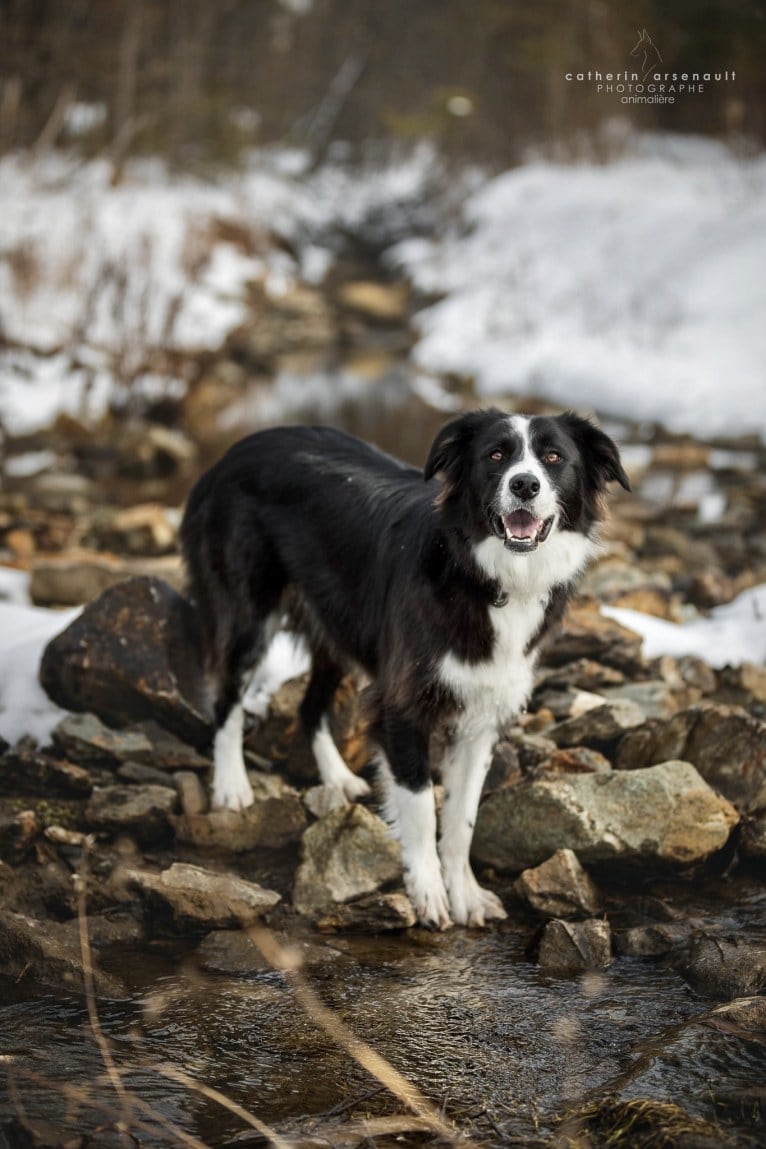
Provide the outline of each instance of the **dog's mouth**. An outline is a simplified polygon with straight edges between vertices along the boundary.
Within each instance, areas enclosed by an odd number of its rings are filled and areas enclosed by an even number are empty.
[[[533,551],[549,537],[554,521],[554,515],[544,520],[538,518],[528,511],[520,509],[503,516],[497,516],[497,532],[499,537],[503,539],[505,548],[517,553],[529,553]]]

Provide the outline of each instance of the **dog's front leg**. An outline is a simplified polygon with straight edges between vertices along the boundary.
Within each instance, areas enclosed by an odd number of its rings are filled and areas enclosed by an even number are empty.
[[[473,735],[459,732],[447,750],[442,765],[444,792],[439,849],[452,917],[457,924],[480,927],[490,920],[507,918],[507,914],[500,900],[494,893],[481,887],[474,876],[469,859],[470,849],[479,802],[490,763],[495,731],[483,731]]]
[[[449,903],[436,844],[436,815],[433,788],[429,771],[427,738],[407,723],[396,719],[387,721],[379,739],[383,750],[379,762],[379,775],[384,791],[384,814],[397,835],[401,846],[405,888],[421,924],[442,930],[447,929],[452,923],[449,911]]]

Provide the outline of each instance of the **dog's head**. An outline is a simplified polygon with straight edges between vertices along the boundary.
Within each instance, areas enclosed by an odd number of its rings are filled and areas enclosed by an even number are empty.
[[[426,480],[438,475],[443,484],[437,499],[447,526],[459,527],[470,541],[477,542],[494,535],[513,553],[528,554],[542,546],[555,531],[578,531],[588,536],[603,514],[603,496],[609,481],[617,481],[627,490],[631,489],[615,443],[589,420],[571,413],[553,417],[509,415],[495,409],[470,412],[451,421],[440,431],[433,443],[424,470]]]

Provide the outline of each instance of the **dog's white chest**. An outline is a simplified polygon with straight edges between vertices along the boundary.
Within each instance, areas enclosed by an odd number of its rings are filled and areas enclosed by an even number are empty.
[[[491,658],[477,663],[465,663],[451,653],[444,657],[439,669],[440,677],[463,705],[466,722],[499,724],[523,709],[532,691],[535,654],[526,652],[530,641],[541,627],[547,603],[544,598],[514,600],[503,607],[490,609],[490,621],[494,631],[495,639]]]

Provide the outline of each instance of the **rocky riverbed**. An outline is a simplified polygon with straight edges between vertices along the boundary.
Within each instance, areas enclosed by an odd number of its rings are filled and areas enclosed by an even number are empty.
[[[235,1137],[243,1121],[185,1083],[157,1075],[157,1064],[170,1062],[279,1128],[289,1145],[419,1143],[432,1136],[412,1124],[374,1124],[403,1110],[292,997],[290,973],[272,969],[261,928],[286,945],[323,1001],[440,1106],[456,1131],[484,1144],[755,1145],[762,1134],[766,964],[766,670],[694,655],[645,657],[639,636],[602,613],[602,606],[637,609],[668,622],[687,623],[766,580],[764,449],[754,440],[704,444],[646,427],[617,427],[637,494],[617,500],[602,554],[545,654],[529,712],[507,729],[496,749],[474,841],[475,868],[506,902],[510,920],[485,933],[430,934],[417,928],[402,886],[398,851],[372,803],[348,807],[318,786],[295,722],[302,680],[286,681],[252,719],[247,744],[256,803],[244,814],[208,810],[209,720],[196,659],[193,616],[182,597],[174,550],[180,492],[223,428],[197,439],[154,422],[149,438],[108,435],[101,455],[64,421],[43,440],[15,444],[10,457],[27,458],[32,448],[74,461],[68,478],[46,469],[5,489],[0,514],[4,553],[31,572],[31,596],[44,605],[89,604],[47,645],[40,681],[66,713],[43,745],[24,738],[0,754],[0,1056],[10,1069],[0,1120],[4,1144],[114,1144],[128,1104],[103,1082],[104,1066],[85,1024],[82,994],[92,973],[103,1027],[129,1093],[152,1111],[128,1110],[133,1143],[156,1143],[167,1120],[215,1145]],[[370,773],[361,682],[347,678],[335,700],[335,736],[352,768]],[[442,416],[399,380],[398,416],[424,441]],[[447,386],[454,403],[471,402]]]

